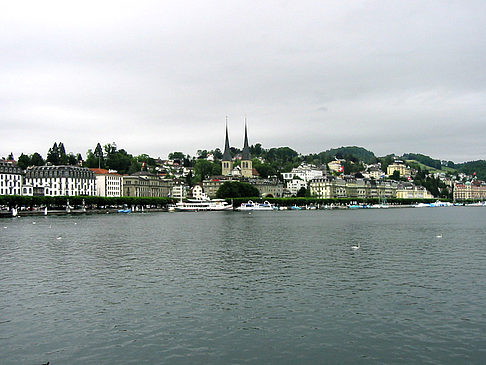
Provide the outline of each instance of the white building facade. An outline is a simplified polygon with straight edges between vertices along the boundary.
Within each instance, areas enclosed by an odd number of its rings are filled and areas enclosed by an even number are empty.
[[[23,179],[23,170],[19,167],[13,164],[12,161],[0,161],[0,195],[22,195]]]
[[[303,163],[299,167],[291,169],[291,172],[282,174],[284,180],[286,184],[286,188],[288,192],[292,195],[296,195],[299,190],[303,187],[307,188],[310,181],[314,179],[319,178],[323,176],[323,171],[315,166],[313,165]]]
[[[32,186],[35,195],[56,196],[92,196],[96,195],[96,178],[94,173],[90,169],[74,166],[62,166],[38,166],[30,167],[26,170],[25,177],[25,181],[27,185]]]
[[[123,177],[114,170],[109,170],[98,168],[91,168],[96,177],[96,195],[106,197],[121,197],[123,190]]]

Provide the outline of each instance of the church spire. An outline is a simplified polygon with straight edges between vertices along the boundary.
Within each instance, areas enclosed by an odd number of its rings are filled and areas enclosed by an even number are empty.
[[[251,160],[250,152],[249,148],[247,132],[247,128],[246,117],[245,120],[245,129],[244,146],[242,152],[242,160]]]
[[[224,152],[222,157],[222,161],[231,161],[232,159],[230,151],[230,147],[228,134],[227,117],[226,118],[226,130],[225,145]]]

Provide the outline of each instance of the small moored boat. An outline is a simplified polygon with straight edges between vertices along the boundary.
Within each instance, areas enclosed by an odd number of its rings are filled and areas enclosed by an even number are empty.
[[[242,203],[241,206],[236,208],[237,211],[269,211],[276,210],[276,207],[272,204],[267,201],[265,201],[262,203],[256,203],[250,200],[246,203]]]

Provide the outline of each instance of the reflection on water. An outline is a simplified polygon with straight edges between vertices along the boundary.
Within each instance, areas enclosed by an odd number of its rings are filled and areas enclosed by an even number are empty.
[[[483,334],[486,328],[483,306],[486,301],[485,209],[456,207],[432,209],[400,209],[353,211],[307,211],[289,212],[145,214],[2,219],[0,255],[0,343],[3,363],[53,364],[118,363],[360,363],[364,361],[383,363],[480,363],[486,345]],[[351,249],[359,243],[360,250]]]

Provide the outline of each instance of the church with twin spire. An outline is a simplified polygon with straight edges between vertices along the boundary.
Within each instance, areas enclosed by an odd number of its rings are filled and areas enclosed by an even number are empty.
[[[244,144],[241,156],[240,166],[241,172],[241,176],[245,178],[253,178],[253,169],[250,151],[249,147],[247,131],[247,126],[245,122],[245,131]],[[228,128],[226,124],[225,146],[222,161],[222,175],[227,176],[231,176],[233,172],[233,160],[231,155],[230,148],[228,133]]]

